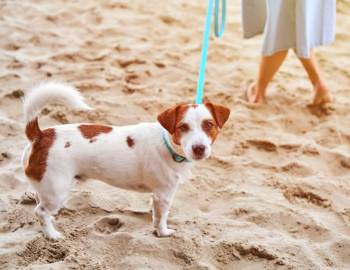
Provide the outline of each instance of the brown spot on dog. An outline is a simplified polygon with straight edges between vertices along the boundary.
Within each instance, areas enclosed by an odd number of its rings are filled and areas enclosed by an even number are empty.
[[[219,129],[214,119],[205,119],[207,120],[203,120],[201,125],[203,130],[207,135],[210,139],[211,137],[211,143],[213,144],[219,132]]]
[[[30,178],[39,181],[41,180],[46,170],[47,160],[48,154],[50,149],[54,142],[55,138],[55,129],[51,128],[41,131],[39,128],[39,134],[34,136],[34,134],[37,134],[37,131],[29,130],[32,128],[36,128],[35,124],[31,123],[27,123],[26,133],[29,139],[34,137],[31,151],[28,161],[27,165],[25,169],[25,174]]]
[[[144,184],[138,184],[136,189],[140,191],[145,191],[146,192],[150,191],[150,188]]]
[[[88,141],[91,143],[96,142],[97,139],[95,138],[91,139]]]
[[[189,131],[189,127],[186,123],[182,123],[182,121],[188,109],[192,107],[196,107],[197,105],[187,105],[181,104],[183,105],[178,105],[169,109],[166,110],[159,115],[158,118],[159,123],[166,129],[168,130],[168,131],[172,136],[174,143],[180,145],[180,140],[182,135],[187,132]]]
[[[70,142],[67,141],[65,144],[64,148],[66,148],[70,147]]]
[[[129,147],[132,148],[133,147],[135,143],[134,139],[129,136],[128,135],[126,141]]]
[[[102,133],[108,133],[112,131],[112,127],[104,125],[92,124],[83,124],[78,127],[81,133],[86,139],[90,139],[90,143],[94,142],[97,139],[93,140],[93,139]]]
[[[223,106],[214,104],[212,103],[206,103],[205,105],[212,115],[215,120],[216,123],[219,128],[222,128],[224,124],[228,119],[230,114],[230,109],[227,108]]]
[[[40,137],[42,132],[41,131],[38,124],[38,118],[36,118],[31,121],[27,123],[25,130],[25,133],[28,139],[32,142],[37,138]]]

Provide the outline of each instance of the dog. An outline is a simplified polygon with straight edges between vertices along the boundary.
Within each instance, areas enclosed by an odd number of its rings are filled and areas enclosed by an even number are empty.
[[[78,90],[69,84],[54,82],[47,82],[35,87],[25,95],[23,106],[26,124],[25,133],[30,143],[25,148],[22,157],[22,164],[26,177],[36,191],[37,205],[34,211],[40,222],[45,236],[55,241],[63,236],[56,230],[52,222],[52,216],[58,211],[69,194],[73,181],[76,176],[98,179],[110,185],[120,188],[142,192],[148,192],[152,193],[153,206],[152,215],[155,234],[159,237],[166,237],[171,235],[175,232],[167,226],[168,213],[179,184],[189,178],[193,162],[208,158],[211,153],[211,147],[224,124],[229,118],[230,110],[223,106],[210,103],[197,105],[191,104],[184,104],[175,106],[164,111],[158,115],[157,122],[143,123],[121,127],[89,123],[59,125],[44,129],[40,129],[38,122],[38,115],[44,106],[53,103],[58,103],[81,110],[91,110]]]

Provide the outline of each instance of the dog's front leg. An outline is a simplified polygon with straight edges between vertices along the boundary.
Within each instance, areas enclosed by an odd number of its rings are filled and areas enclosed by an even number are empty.
[[[167,220],[169,212],[170,207],[177,189],[178,188],[174,187],[170,190],[158,190],[153,193],[153,213],[152,211],[153,219],[153,224],[155,228],[156,235],[159,237],[166,237],[171,235],[176,231],[167,227]]]

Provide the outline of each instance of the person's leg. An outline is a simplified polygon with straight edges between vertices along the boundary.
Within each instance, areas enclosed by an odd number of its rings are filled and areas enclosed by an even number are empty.
[[[262,56],[260,63],[258,79],[249,86],[246,93],[248,101],[252,103],[262,103],[265,101],[265,97],[266,89],[270,81],[271,81],[286,57],[288,50],[284,50],[276,53],[270,56]]]
[[[331,96],[325,83],[325,81],[322,75],[319,67],[316,60],[313,50],[311,50],[310,58],[299,58],[304,67],[314,88],[315,94],[313,102],[314,105],[323,105],[323,104],[331,102],[332,100]]]

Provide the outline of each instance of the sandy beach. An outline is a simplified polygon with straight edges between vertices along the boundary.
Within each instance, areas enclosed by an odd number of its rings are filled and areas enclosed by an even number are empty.
[[[313,96],[312,88],[300,63],[292,52],[269,88],[267,105],[252,105],[245,102],[244,91],[257,74],[261,47],[261,36],[246,40],[242,38],[241,18],[239,1],[229,1],[226,31],[221,39],[211,38],[205,87],[205,99],[231,108],[231,116],[216,142],[212,157],[195,165],[192,176],[178,191],[169,216],[169,225],[177,230],[171,238],[156,238],[152,232],[150,195],[112,188],[96,180],[78,181],[57,217],[56,225],[66,238],[55,242],[45,239],[33,210],[35,206],[32,189],[25,179],[20,162],[23,149],[28,142],[24,135],[22,100],[24,94],[30,87],[44,80],[61,80],[75,85],[95,110],[88,112],[77,111],[57,105],[48,106],[42,112],[39,123],[42,128],[58,124],[88,122],[123,125],[155,120],[160,111],[177,103],[194,102],[207,1],[121,1],[104,0],[0,1],[0,179],[0,269],[185,269],[189,270],[240,269],[350,269],[350,53],[350,0],[337,1],[337,26],[336,43],[315,50],[335,102],[321,109],[310,106]]]

